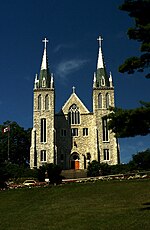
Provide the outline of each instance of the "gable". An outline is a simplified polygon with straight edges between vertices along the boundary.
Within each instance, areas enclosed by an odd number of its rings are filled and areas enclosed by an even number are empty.
[[[62,110],[61,110],[64,114],[68,114],[69,108],[74,104],[76,104],[79,109],[79,110],[81,114],[84,113],[82,114],[90,113],[89,111],[79,98],[76,94],[77,93],[72,93],[70,97],[66,102],[62,108]]]

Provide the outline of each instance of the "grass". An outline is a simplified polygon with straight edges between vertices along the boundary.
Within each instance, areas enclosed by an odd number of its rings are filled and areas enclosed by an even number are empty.
[[[0,191],[0,229],[3,230],[39,230],[72,230],[76,229],[81,230],[116,230],[120,229],[133,230],[131,229],[142,230],[149,229],[150,223],[150,180],[136,180],[132,181],[107,181],[83,184],[71,184],[47,188],[36,188],[28,189],[28,188],[4,191]]]

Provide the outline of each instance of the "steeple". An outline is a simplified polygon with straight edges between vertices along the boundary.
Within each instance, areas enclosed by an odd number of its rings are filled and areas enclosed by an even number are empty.
[[[39,81],[37,76],[36,74],[35,83],[35,88],[53,88],[53,79],[52,75],[49,70],[48,60],[47,53],[47,45],[48,41],[45,37],[45,39],[41,41],[44,42],[44,50],[42,59],[40,72],[39,79]]]
[[[97,40],[98,40],[99,44],[98,58],[97,63],[97,69],[94,75],[94,82],[93,86],[94,88],[97,87],[95,88],[103,87],[107,87],[111,86],[109,84],[109,80],[107,74],[105,65],[103,57],[102,48],[102,40],[103,40],[101,36],[99,36]]]

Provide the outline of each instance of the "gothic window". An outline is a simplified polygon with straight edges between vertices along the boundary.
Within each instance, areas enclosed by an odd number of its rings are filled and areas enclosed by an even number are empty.
[[[71,131],[71,136],[78,136],[78,129],[76,128],[72,128]]]
[[[107,92],[106,97],[106,108],[109,108],[110,104],[110,96]]]
[[[45,110],[49,110],[49,96],[48,93],[45,97]]]
[[[41,150],[40,161],[45,162],[46,162],[46,150]]]
[[[38,97],[38,110],[41,110],[41,106],[42,98],[41,93]]]
[[[102,76],[101,81],[101,86],[105,86],[105,80],[104,76]]]
[[[83,136],[88,136],[88,128],[83,128]]]
[[[73,124],[71,125],[76,124],[80,124],[80,113],[76,105],[77,104],[74,104],[70,107],[68,115],[69,124]]]
[[[46,120],[47,119],[43,118],[41,120],[41,142],[46,142]]]
[[[103,94],[99,93],[98,98],[98,108],[102,108],[102,95]]]
[[[103,141],[108,141],[108,129],[107,118],[102,118],[102,122],[103,134]]]
[[[109,149],[105,149],[103,150],[104,154],[104,159],[105,161],[109,161],[110,158],[109,153]]]

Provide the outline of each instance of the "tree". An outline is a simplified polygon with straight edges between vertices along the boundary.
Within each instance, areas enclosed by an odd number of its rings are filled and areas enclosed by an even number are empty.
[[[120,108],[112,108],[112,111],[109,116],[108,116],[110,120],[108,126],[109,124],[109,129],[110,129],[115,133],[116,137],[121,137],[119,138],[128,137],[133,137],[137,135],[142,135],[142,136],[146,135],[150,133],[150,103],[147,103],[141,102],[142,106],[138,108],[134,109],[125,110]]]
[[[53,184],[60,184],[62,181],[62,176],[60,175],[62,170],[60,166],[58,165],[52,164],[54,163],[48,163],[50,164],[46,164],[46,169],[50,183]]]
[[[144,72],[145,69],[146,78],[150,78],[150,74],[148,71],[148,67],[150,67],[150,9],[150,0],[125,0],[123,4],[120,7],[121,10],[128,12],[129,16],[133,18],[135,24],[133,28],[128,28],[128,33],[129,39],[133,39],[140,42],[140,49],[141,53],[142,53],[140,57],[129,57],[119,68],[119,72],[123,73],[127,72],[129,74],[136,72],[134,71]],[[119,108],[111,108],[111,112],[109,116],[108,115],[109,121],[109,128],[115,133],[117,137],[133,137],[137,135],[146,135],[150,133],[150,103],[141,102],[141,107],[134,109],[126,110]]]
[[[128,31],[128,35],[129,39],[137,40],[140,44],[140,51],[142,52],[141,56],[137,57],[131,57],[126,60],[119,68],[120,73],[128,72],[126,73],[130,74],[134,73],[137,69],[138,72],[142,72],[149,67],[150,67],[150,12],[150,0],[125,0],[123,4],[120,6],[120,10],[127,11],[129,15],[129,16],[133,18],[135,24],[133,28],[129,28]],[[146,78],[150,78],[150,73],[146,73]]]
[[[0,158],[1,162],[4,162],[8,160],[13,164],[26,165],[29,160],[30,144],[30,129],[24,130],[25,129],[21,127],[15,122],[7,121],[2,124],[4,125],[0,125]],[[10,131],[3,133],[3,129],[8,126],[10,127]],[[8,137],[9,139],[9,157],[8,154]]]
[[[93,177],[101,175],[106,175],[110,174],[110,166],[106,163],[99,163],[98,161],[94,160],[90,163],[89,164],[87,171],[87,176],[91,176]]]
[[[132,158],[132,159],[129,163],[130,168],[133,170],[150,170],[150,149],[148,149],[142,152],[138,152],[138,153],[133,155]]]

